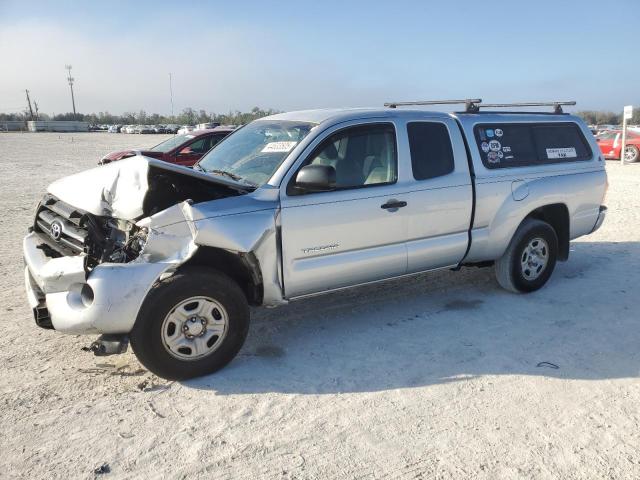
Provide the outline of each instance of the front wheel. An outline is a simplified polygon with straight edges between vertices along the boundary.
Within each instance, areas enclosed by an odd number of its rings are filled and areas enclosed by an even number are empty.
[[[628,145],[625,147],[624,158],[625,163],[633,163],[637,162],[640,158],[640,150],[637,146],[633,145]]]
[[[556,232],[548,223],[535,219],[526,219],[517,229],[506,251],[495,263],[496,278],[501,286],[506,289],[518,293],[531,292],[540,289],[549,279],[554,269],[557,260],[558,242]]]
[[[130,336],[132,348],[140,362],[150,371],[163,378],[174,380],[182,380],[212,373],[222,368],[234,358],[244,343],[249,327],[249,310],[246,298],[239,286],[230,278],[220,272],[203,268],[190,268],[180,272],[154,285],[144,301]]]

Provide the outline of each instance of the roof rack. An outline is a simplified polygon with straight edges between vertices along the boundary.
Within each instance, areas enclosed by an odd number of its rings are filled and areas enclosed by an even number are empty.
[[[405,106],[443,105],[454,104],[465,104],[465,113],[478,113],[481,108],[512,108],[525,107],[550,106],[554,108],[553,113],[558,114],[563,114],[562,106],[575,106],[577,102],[573,101],[543,102],[530,102],[491,104],[482,104],[482,99],[462,99],[458,100],[444,100],[422,101],[390,102],[384,104],[385,107],[394,108]],[[526,114],[531,112],[522,112]]]
[[[478,112],[478,106],[482,101],[482,99],[459,99],[457,100],[444,100],[422,101],[393,102],[384,103],[384,107],[395,108],[402,106],[413,106],[438,105],[465,104],[465,110],[471,112]]]
[[[560,101],[558,102],[525,102],[515,103],[493,104],[483,104],[478,107],[485,108],[508,108],[546,106],[550,106],[554,108],[553,113],[558,114],[562,114],[563,112],[562,106],[575,106],[577,101]]]

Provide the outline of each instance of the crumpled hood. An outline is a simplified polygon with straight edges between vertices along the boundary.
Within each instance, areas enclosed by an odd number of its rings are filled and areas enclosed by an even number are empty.
[[[49,193],[74,207],[96,215],[114,217],[126,220],[134,220],[151,213],[149,205],[149,196],[174,204],[190,198],[200,202],[202,196],[209,196],[213,199],[246,193],[247,187],[230,179],[210,175],[185,167],[142,156],[137,156],[111,163],[60,179],[51,184],[48,189]],[[162,190],[176,185],[180,187],[179,191]],[[203,184],[214,184],[204,189]],[[170,205],[163,206],[162,210]]]

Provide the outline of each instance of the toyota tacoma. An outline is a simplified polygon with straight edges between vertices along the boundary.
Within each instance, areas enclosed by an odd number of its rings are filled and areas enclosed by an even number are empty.
[[[23,244],[26,291],[38,326],[71,334],[101,334],[93,346],[103,354],[122,352],[129,342],[141,363],[162,378],[183,379],[213,373],[234,359],[249,331],[249,305],[275,306],[313,295],[432,270],[472,265],[493,266],[499,284],[511,292],[532,292],[546,284],[557,262],[569,259],[569,241],[597,230],[607,212],[602,203],[608,183],[601,152],[584,122],[554,103],[555,112],[509,112],[473,99],[458,113],[427,112],[421,106],[440,102],[398,103],[375,109],[312,110],[278,114],[252,122],[226,137],[192,169],[139,155],[61,179],[49,186]]]

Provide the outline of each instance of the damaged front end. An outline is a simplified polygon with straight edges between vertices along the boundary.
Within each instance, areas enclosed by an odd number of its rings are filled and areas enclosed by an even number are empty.
[[[85,270],[89,272],[98,265],[106,262],[111,263],[127,263],[139,257],[147,241],[148,229],[139,227],[130,221],[111,218],[102,218],[86,213],[87,234],[85,238]]]
[[[38,325],[71,333],[96,333],[119,334],[128,332],[149,289],[157,279],[170,273],[194,254],[197,249],[193,224],[185,213],[191,204],[246,194],[248,188],[154,160],[140,157],[112,164],[66,178],[52,184],[37,209],[34,223],[23,243],[27,294]]]
[[[37,208],[35,220],[32,230],[40,234],[42,241],[41,247],[47,256],[54,258],[66,256],[84,255],[84,266],[87,273],[101,263],[126,263],[137,258],[145,245],[148,229],[139,227],[131,221],[114,218],[107,216],[99,216],[74,207],[47,193]]]
[[[199,203],[243,194],[251,190],[247,186],[153,159],[137,157],[61,179],[49,186],[49,192],[43,199],[38,208],[33,230],[43,233],[55,243],[48,242],[50,247],[62,255],[85,254],[87,271],[104,262],[126,263],[135,259],[141,254],[150,229],[136,225],[139,221],[152,216],[182,202]]]

